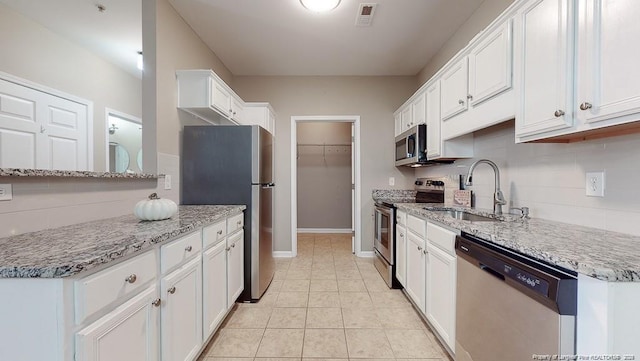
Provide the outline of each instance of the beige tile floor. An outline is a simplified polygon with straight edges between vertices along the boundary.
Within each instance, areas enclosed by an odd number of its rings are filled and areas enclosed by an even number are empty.
[[[436,361],[450,360],[435,338],[401,291],[388,288],[374,267],[371,259],[357,258],[351,254],[351,235],[300,234],[298,240],[298,257],[291,259],[278,259],[274,280],[260,302],[252,304],[238,303],[200,357],[199,361],[240,361],[303,360],[316,361],[332,359],[376,360],[425,359]]]

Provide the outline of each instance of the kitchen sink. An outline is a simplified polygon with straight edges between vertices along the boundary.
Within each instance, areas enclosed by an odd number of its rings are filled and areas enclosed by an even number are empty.
[[[426,208],[425,209],[435,213],[439,213],[452,218],[460,220],[464,220],[474,222],[500,222],[501,220],[497,218],[493,218],[474,214],[464,211],[460,210],[437,210]]]

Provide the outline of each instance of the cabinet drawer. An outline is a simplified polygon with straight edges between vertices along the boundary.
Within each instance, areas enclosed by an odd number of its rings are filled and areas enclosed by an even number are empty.
[[[180,239],[173,241],[161,247],[161,272],[164,273],[185,261],[200,252],[202,248],[201,232],[197,231]]]
[[[244,213],[240,213],[240,214],[233,216],[229,217],[227,221],[227,234],[231,234],[238,230],[238,229],[242,229],[244,225]]]
[[[207,227],[203,228],[203,249],[207,249],[209,247],[218,243],[223,240],[227,233],[227,228],[226,219],[217,223]]]
[[[455,241],[456,233],[435,224],[428,222],[426,228],[427,226],[427,238],[430,243],[440,248],[449,254],[455,256]]]
[[[407,215],[407,226],[408,230],[421,237],[421,238],[425,238],[426,234],[426,221],[424,220],[411,215]]]
[[[396,211],[396,223],[400,225],[406,225],[407,219],[407,214],[404,212],[400,211]]]
[[[82,323],[87,317],[109,304],[137,291],[150,281],[155,279],[157,270],[157,260],[154,252],[148,252],[144,254],[121,263],[89,276],[76,281],[74,287],[76,308],[75,313],[76,324]]]

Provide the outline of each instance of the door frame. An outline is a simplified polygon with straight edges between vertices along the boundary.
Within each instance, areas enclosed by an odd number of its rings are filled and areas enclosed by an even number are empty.
[[[353,124],[354,137],[353,141],[354,147],[354,157],[352,166],[354,174],[354,205],[352,211],[354,219],[352,226],[354,234],[354,244],[353,246],[355,255],[359,257],[369,257],[371,252],[362,252],[361,241],[361,175],[360,142],[360,115],[347,115],[345,116],[291,116],[291,163],[290,167],[291,173],[291,254],[294,258],[297,254],[297,158],[297,123],[310,122],[340,122]]]

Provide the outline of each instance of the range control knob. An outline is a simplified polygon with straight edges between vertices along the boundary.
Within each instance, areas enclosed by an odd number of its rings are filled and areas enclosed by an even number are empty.
[[[419,186],[424,184],[424,182],[417,180],[416,180],[414,184]]]

